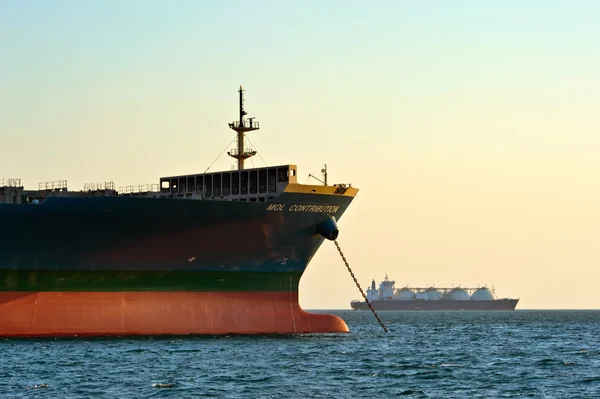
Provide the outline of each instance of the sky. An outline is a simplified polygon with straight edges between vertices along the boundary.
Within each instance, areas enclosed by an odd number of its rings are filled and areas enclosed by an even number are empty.
[[[262,126],[248,137],[259,154],[249,165],[297,164],[300,183],[327,164],[330,183],[350,183],[361,190],[339,223],[339,243],[363,288],[387,275],[400,287],[407,285],[466,286],[493,285],[499,297],[520,297],[519,309],[600,308],[597,285],[600,278],[600,113],[600,3],[593,1],[559,1],[545,0],[488,2],[476,1],[257,1],[65,1],[44,2],[7,0],[0,2],[0,178],[20,178],[28,189],[42,181],[67,180],[71,189],[82,189],[86,183],[114,180],[116,187],[158,182],[159,177],[180,174],[231,169],[234,160],[221,153],[236,134],[226,126],[237,117],[237,88],[244,84],[247,110]],[[349,308],[349,301],[361,297],[332,243],[326,241],[308,266],[300,285],[300,303],[306,309]]]

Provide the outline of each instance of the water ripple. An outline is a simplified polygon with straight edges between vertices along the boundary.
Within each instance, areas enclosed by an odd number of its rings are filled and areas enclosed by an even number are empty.
[[[99,397],[183,398],[212,397],[245,398],[329,398],[333,397],[482,398],[565,397],[600,398],[600,311],[446,312],[391,312],[380,314],[391,332],[385,334],[369,312],[338,311],[351,328],[351,334],[267,336],[106,338],[0,340],[2,359],[0,370],[0,398],[64,397],[69,398]]]

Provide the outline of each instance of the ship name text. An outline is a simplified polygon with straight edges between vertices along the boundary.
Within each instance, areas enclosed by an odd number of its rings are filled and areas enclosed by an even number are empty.
[[[303,212],[326,213],[335,213],[339,210],[340,206],[330,205],[321,205],[301,204],[297,204],[289,205],[286,210],[286,204],[269,204],[266,208],[267,211],[283,211],[285,210],[293,212]]]

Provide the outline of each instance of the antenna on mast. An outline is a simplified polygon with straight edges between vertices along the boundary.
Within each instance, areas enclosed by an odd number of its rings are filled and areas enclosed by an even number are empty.
[[[245,132],[247,132],[259,129],[259,122],[254,121],[255,117],[243,118],[248,114],[244,109],[244,89],[240,84],[239,93],[239,120],[229,123],[229,127],[233,130],[237,132],[237,143],[238,141],[237,149],[233,149],[228,152],[228,155],[238,160],[238,170],[244,169],[244,161],[249,158],[257,154],[257,152],[251,149],[246,150],[245,147],[244,138]]]
[[[323,174],[323,180],[322,180],[311,174],[309,174],[309,178],[311,177],[320,182],[325,186],[327,186],[327,166],[325,163],[324,168],[321,169],[321,173]]]

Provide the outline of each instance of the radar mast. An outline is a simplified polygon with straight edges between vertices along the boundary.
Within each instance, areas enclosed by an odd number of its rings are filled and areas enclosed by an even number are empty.
[[[228,155],[236,159],[238,163],[238,170],[244,169],[244,161],[258,153],[254,150],[245,148],[244,137],[246,132],[260,129],[258,121],[254,121],[255,117],[245,118],[243,117],[248,114],[244,109],[244,90],[240,84],[239,93],[239,120],[229,123],[229,127],[233,130],[237,132],[237,149],[233,149],[227,153]]]

